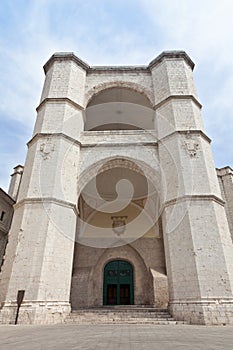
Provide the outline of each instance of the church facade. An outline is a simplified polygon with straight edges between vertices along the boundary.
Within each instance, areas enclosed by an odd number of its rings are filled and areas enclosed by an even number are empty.
[[[24,290],[24,297],[20,308],[19,323],[51,324],[65,321],[71,311],[99,307],[123,305],[145,305],[157,308],[168,308],[174,319],[196,324],[233,324],[233,248],[231,234],[233,235],[233,170],[229,167],[215,170],[209,139],[204,130],[201,109],[192,75],[194,63],[184,51],[168,51],[162,53],[147,66],[91,67],[72,53],[55,53],[44,66],[45,80],[32,139],[28,143],[28,152],[24,168],[18,166],[12,177],[11,194],[16,202],[0,277],[0,323],[13,323],[17,306],[17,293]]]

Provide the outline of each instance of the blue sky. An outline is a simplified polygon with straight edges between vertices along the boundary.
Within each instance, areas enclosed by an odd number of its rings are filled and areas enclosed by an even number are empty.
[[[232,145],[233,127],[233,29],[232,21],[233,5],[232,0],[132,0],[83,0],[0,0],[0,111],[1,127],[0,150],[0,186],[7,190],[13,167],[19,163],[23,164],[26,156],[26,142],[30,139],[36,116],[35,109],[39,102],[44,76],[42,66],[54,52],[71,51],[91,65],[136,65],[147,64],[164,50],[185,50],[196,64],[194,75],[200,101],[203,105],[202,111],[207,133],[212,140],[212,146],[216,167],[228,165],[233,166],[233,149]]]

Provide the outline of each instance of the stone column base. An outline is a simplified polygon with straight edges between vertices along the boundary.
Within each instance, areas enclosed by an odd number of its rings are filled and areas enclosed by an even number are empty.
[[[68,315],[69,315],[71,311],[71,305],[67,302],[39,302],[33,301],[31,302],[25,302],[21,305],[18,318],[18,324],[52,324],[63,323]],[[16,302],[5,302],[0,312],[0,324],[14,324],[17,310],[17,306]]]
[[[169,310],[172,316],[178,321],[185,321],[191,324],[214,325],[233,325],[233,299],[228,300],[224,299],[206,299],[208,300],[186,301],[178,302],[174,301],[169,303]]]

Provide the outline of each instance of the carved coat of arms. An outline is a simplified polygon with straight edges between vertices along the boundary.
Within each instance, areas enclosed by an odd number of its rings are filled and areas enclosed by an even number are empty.
[[[111,217],[112,221],[112,228],[114,233],[118,236],[123,235],[126,229],[126,222],[127,216],[113,216]]]
[[[54,151],[54,145],[50,142],[45,142],[40,145],[40,151],[43,158],[44,159],[48,159],[50,154],[50,153]]]
[[[187,151],[191,157],[195,157],[197,154],[197,150],[199,149],[199,145],[198,141],[191,138],[187,138],[184,142],[184,144],[186,148]]]

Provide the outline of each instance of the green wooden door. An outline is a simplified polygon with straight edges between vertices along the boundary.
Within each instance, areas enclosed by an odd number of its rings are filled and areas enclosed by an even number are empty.
[[[133,272],[133,267],[129,262],[121,260],[110,261],[105,267],[104,270],[103,296],[103,305],[125,305],[134,304],[134,286],[133,279],[134,281]]]

